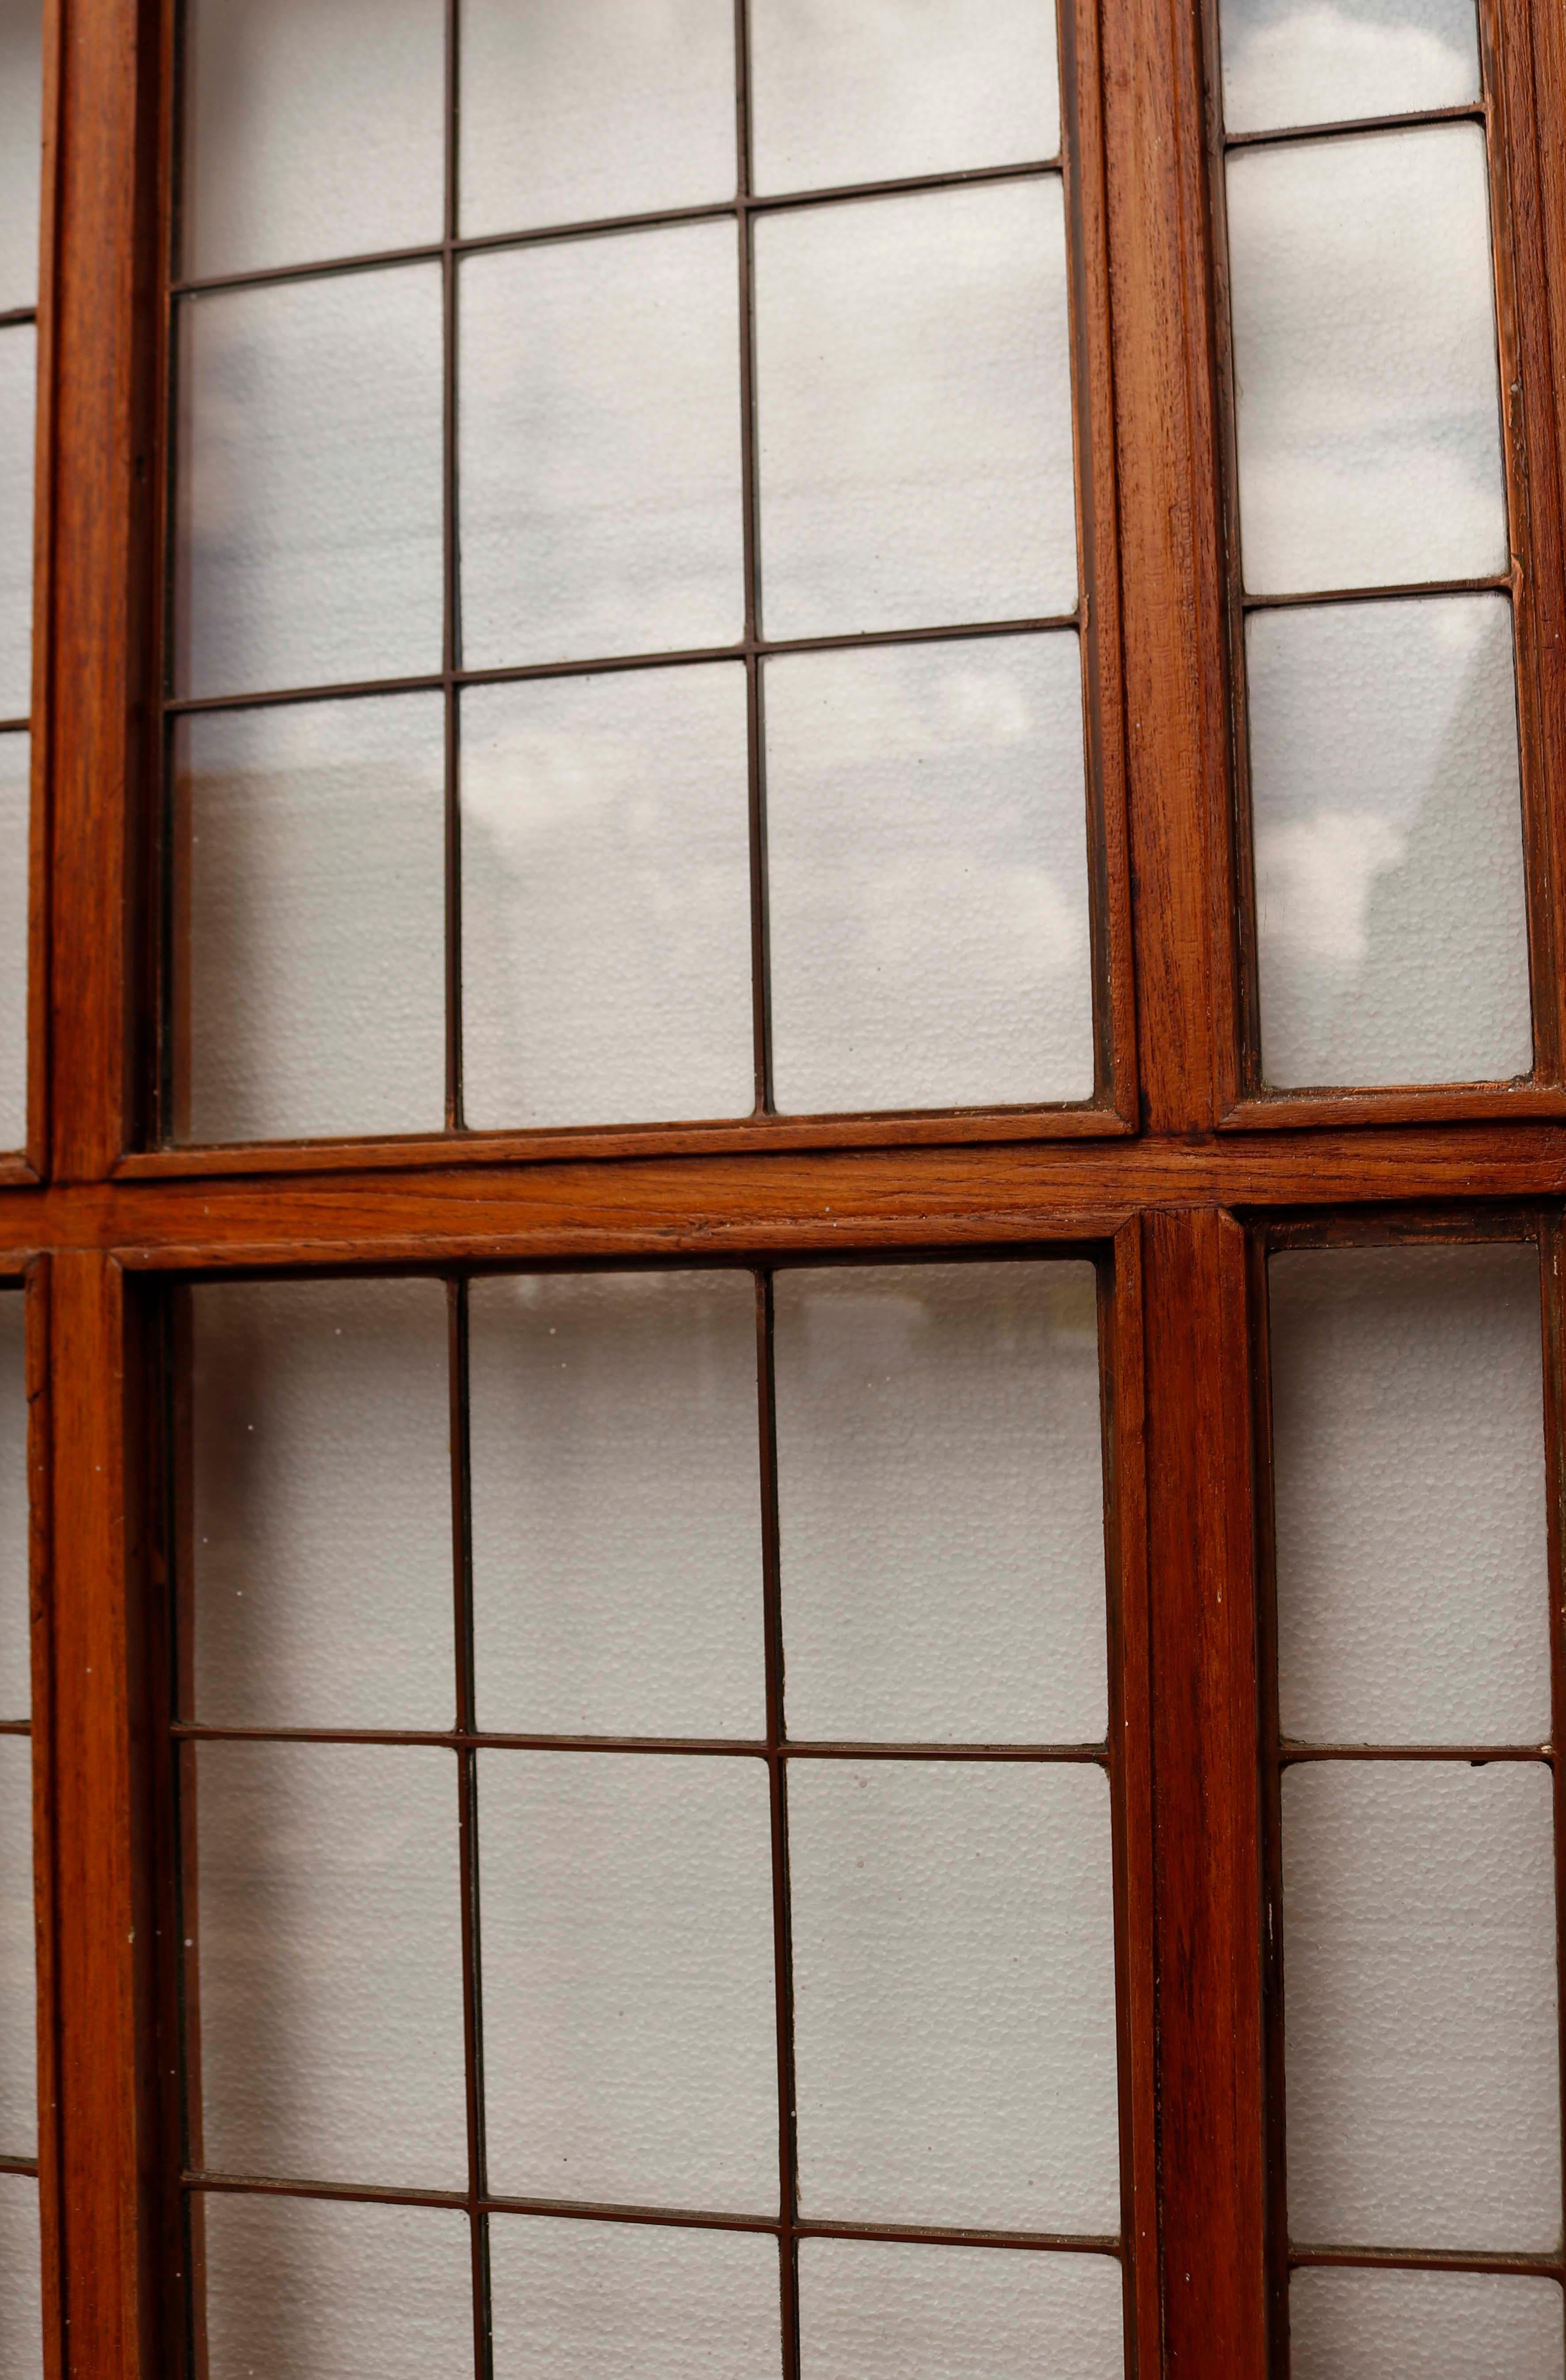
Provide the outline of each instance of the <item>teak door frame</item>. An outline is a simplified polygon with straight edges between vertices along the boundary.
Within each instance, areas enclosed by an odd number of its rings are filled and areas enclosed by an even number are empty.
[[[1273,1214],[1529,1203],[1555,1218],[1566,1185],[1566,1094],[1449,1096],[1414,1107],[1337,1099],[1264,1118],[1236,1104],[1241,1024],[1218,273],[1208,148],[1210,49],[1199,0],[1074,0],[1077,54],[1099,58],[1109,351],[1095,400],[1111,425],[1122,672],[1137,1110],[1076,1141],[1018,1124],[789,1131],[737,1148],[676,1131],[532,1144],[140,1154],[152,972],[161,303],[173,51],[167,0],[48,0],[41,371],[29,1149],[0,1170],[0,1274],[27,1276],[35,1572],[35,1784],[40,1837],[42,2185],[49,2380],[162,2380],[170,2290],[162,2213],[169,2146],[159,2059],[160,1886],[168,1870],[149,1739],[148,1626],[163,1591],[152,1420],[159,1406],[158,1297],[164,1276],[250,1269],[1112,1242],[1119,1333],[1142,1354],[1120,1417],[1146,1450],[1146,1497],[1121,1489],[1122,1571],[1146,1597],[1150,1719],[1139,1771],[1144,1818],[1125,1839],[1145,1919],[1131,1982],[1132,2078],[1158,2116],[1135,2132],[1139,2374],[1264,2380],[1269,2357],[1260,1729],[1256,1679],[1256,1224]],[[1534,356],[1528,469],[1558,490],[1566,390],[1566,35],[1555,0],[1494,0],[1515,146],[1507,158],[1525,258],[1518,310]],[[1558,910],[1566,827],[1556,729],[1548,731],[1538,897]],[[1539,651],[1540,705],[1560,716],[1566,651],[1558,632]]]

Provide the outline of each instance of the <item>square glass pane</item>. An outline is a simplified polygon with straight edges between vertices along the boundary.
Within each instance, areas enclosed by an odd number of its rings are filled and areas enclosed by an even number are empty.
[[[498,2194],[774,2214],[778,2208],[777,2082],[769,1789],[764,1763],[752,1758],[498,1752],[479,1755],[489,2178]]]
[[[1064,614],[1076,606],[1077,571],[1066,247],[1061,183],[1055,176],[761,215],[754,224],[761,539],[766,633],[772,638]]]
[[[435,0],[187,0],[182,18],[186,164],[180,194],[185,273],[201,277],[439,242],[443,229],[444,4]]]
[[[469,1355],[474,1618],[480,1723],[491,1732],[761,1737],[766,1722],[757,1394],[756,1291],[748,1272],[556,1274],[475,1282],[470,1293]]]
[[[463,695],[462,814],[464,1111],[471,1127],[693,1119],[749,1114],[754,1100],[746,672],[738,664],[527,682],[470,689]]]
[[[190,1293],[194,1716],[212,1725],[447,1729],[455,1718],[447,1293],[438,1281],[378,1280],[198,1285]]]
[[[195,696],[352,682],[439,671],[443,631],[442,423],[442,297],[439,267],[422,264],[216,294],[185,301],[177,317],[179,410],[175,542],[176,686]]]
[[[584,0],[564,7],[540,0],[465,0],[461,33],[461,215],[467,237],[722,201],[735,194],[737,164],[734,0]]]
[[[0,718],[25,719],[31,707],[31,674],[35,387],[37,368],[37,334],[30,323],[0,327]]]
[[[26,1306],[23,1293],[15,1289],[0,1290],[0,1720],[21,1720],[30,1716],[30,1543],[28,1441],[29,1417],[26,1381]]]
[[[1295,2241],[1475,2251],[1540,2251],[1558,2244],[1561,2212],[1555,1905],[1550,1773],[1542,1763],[1339,1762],[1290,1766],[1281,1781],[1289,2228]]]
[[[1282,1087],[1501,1080],[1527,1075],[1533,1063],[1526,900],[1511,607],[1502,595],[1475,595],[1252,612],[1246,633],[1263,1067],[1269,1082]]]
[[[0,2155],[30,2158],[37,2154],[36,1978],[36,1936],[34,1915],[32,1748],[28,1736],[0,1735]]]
[[[1559,2380],[1566,2362],[1562,2289],[1552,2279],[1510,2274],[1323,2268],[1294,2271],[1290,2284],[1290,2350],[1292,2380]]]
[[[1478,100],[1480,86],[1475,0],[1220,0],[1224,122],[1230,133],[1330,123],[1460,105]]]
[[[671,2375],[700,2374],[700,2380],[781,2380],[780,2252],[772,2236],[627,2223],[494,2216],[490,2228],[495,2380],[671,2380]]]
[[[1501,574],[1509,565],[1484,130],[1468,123],[1242,152],[1228,161],[1227,196],[1244,583],[1253,592],[1285,593]]]
[[[1082,695],[1077,636],[1062,634],[793,655],[767,662],[764,669],[772,1056],[776,1102],[783,1113],[1089,1099],[1095,1080]]]
[[[1049,0],[924,0],[915,7],[844,7],[839,0],[750,0],[754,187],[760,192],[811,189],[1039,160],[1054,155],[1061,140],[1055,10]]]
[[[27,1136],[28,990],[30,851],[30,738],[26,733],[0,734],[0,1148],[20,1150]]]
[[[197,2159],[213,2172],[462,2190],[467,2177],[455,1758],[442,1749],[218,1741],[196,1751],[199,1891],[186,1891],[185,1923],[198,1954],[202,2139]]]
[[[472,2275],[468,2221],[460,2211],[214,2192],[199,2201],[205,2242],[205,2307],[210,2380],[430,2380],[432,2374],[460,2375],[470,2368],[473,2333]]]
[[[797,1740],[1006,1742],[1100,1742],[1107,1731],[1107,1629],[1096,1282],[1091,1264],[1001,1263],[782,1270],[775,1282],[775,1378],[779,1520],[788,1730]]]
[[[188,901],[184,982],[176,987],[188,1035],[188,1075],[180,1137],[207,1142],[440,1130],[443,1123],[445,1059],[443,713],[438,694],[193,715],[179,721],[173,751]]]
[[[1307,1742],[1538,1744],[1550,1734],[1548,1576],[1538,1255],[1530,1245],[1376,1248],[1281,1254],[1269,1265],[1281,1720],[1284,1736]]]
[[[737,261],[734,224],[722,221],[481,254],[464,261],[460,283],[462,650],[470,668],[736,643],[744,626]]]
[[[0,0],[0,311],[34,305],[38,293],[42,120],[42,0]]]
[[[1111,1812],[1107,1778],[1097,1766],[823,1760],[791,1765],[789,1802],[801,2211],[821,2218],[1103,2233],[1118,2228],[1120,2205]]]
[[[43,2370],[42,2326],[42,2264],[38,2181],[30,2176],[0,2173],[0,2358],[6,2372],[20,2380],[41,2380]]]
[[[1121,2266],[1113,2257],[811,2239],[799,2243],[801,2380],[1123,2380],[1126,2363]]]

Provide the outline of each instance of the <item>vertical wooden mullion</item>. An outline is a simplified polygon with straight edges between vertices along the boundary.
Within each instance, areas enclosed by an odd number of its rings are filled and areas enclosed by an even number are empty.
[[[1264,2380],[1267,2343],[1260,1828],[1250,1397],[1251,1356],[1245,1233],[1228,1213],[1203,1208],[1147,1215],[1144,1226],[1152,1740],[1159,2060],[1160,2268],[1165,2367],[1171,2379]]]
[[[28,1268],[25,1324],[30,1539],[34,1889],[37,1985],[38,2137],[43,2363],[44,2380],[64,2380],[67,2366],[61,2270],[62,2222],[59,2081],[59,2003],[55,1952],[54,1649],[52,1632],[52,1535],[49,1500],[52,1473],[49,1383],[50,1260],[43,1256]]]

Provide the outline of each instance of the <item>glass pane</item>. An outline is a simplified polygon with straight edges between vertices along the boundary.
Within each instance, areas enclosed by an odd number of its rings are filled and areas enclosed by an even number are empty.
[[[740,638],[744,618],[739,403],[738,275],[734,225],[722,222],[469,257],[461,274],[461,492],[464,657],[470,667],[725,645]]]
[[[197,278],[440,241],[443,225],[444,0],[188,0],[184,13],[185,168],[181,198],[185,271]]]
[[[1548,1584],[1538,1259],[1532,1245],[1287,1253],[1271,1259],[1269,1281],[1281,1721],[1286,1737],[1315,1742],[1538,1744],[1550,1734]]]
[[[1064,634],[786,656],[765,664],[767,815],[773,1070],[777,1104],[783,1112],[1087,1099],[1095,1085],[1081,681],[1077,637]]]
[[[461,226],[467,237],[732,200],[736,179],[734,0],[591,0],[591,5],[558,7],[544,0],[465,0],[461,37]]]
[[[1107,1734],[1107,1648],[1096,1283],[1092,1266],[1081,1263],[908,1266],[780,1272],[775,1284],[775,1366],[779,1521],[789,1732],[797,1740],[1094,1742]]]
[[[381,1281],[198,1286],[191,1293],[194,1653],[194,1715],[210,1724],[440,1729],[454,1724],[455,1684],[446,1295],[440,1282]]]
[[[1477,100],[1481,92],[1475,0],[1221,0],[1224,118],[1232,134],[1280,127],[1313,125],[1459,105]]]
[[[464,1102],[468,1125],[535,1125],[747,1115],[754,1101],[746,681],[735,665],[534,682],[471,689],[463,696],[462,821]]]
[[[30,1548],[25,1342],[26,1310],[22,1293],[0,1290],[0,1719],[20,1720],[30,1715]]]
[[[1120,2204],[1110,1797],[1097,1766],[796,1762],[788,1778],[801,2208],[817,2217],[1103,2233],[1118,2228]]]
[[[481,1725],[500,1732],[761,1737],[766,1727],[758,1439],[755,1287],[747,1272],[557,1275],[476,1282],[470,1293],[472,1524],[477,1684]]]
[[[212,2171],[461,2190],[467,2179],[459,1914],[456,1761],[442,1750],[224,1741],[198,1748],[199,1894],[184,1913],[200,1955],[200,2061],[206,2167]]]
[[[176,792],[185,832],[188,909],[188,982],[177,989],[189,1036],[188,1105],[182,1137],[206,1141],[440,1130],[443,1120],[445,1059],[443,713],[439,696],[407,697],[199,715],[180,721],[175,742]]]
[[[32,565],[36,334],[30,323],[0,327],[0,718],[24,719],[30,710],[32,599]]]
[[[32,2157],[37,2150],[36,1998],[33,1875],[32,1750],[29,1737],[0,1735],[0,2155]]]
[[[25,1142],[27,1127],[28,981],[30,739],[25,733],[0,734],[0,1148],[19,1149]]]
[[[1501,1079],[1528,1074],[1533,1062],[1526,909],[1511,611],[1504,597],[1478,595],[1252,613],[1246,632],[1264,1071],[1273,1085],[1409,1083]]]
[[[442,655],[442,297],[439,267],[421,265],[232,292],[187,301],[179,313],[180,411],[176,539],[177,685],[182,693],[206,695],[438,672]]]
[[[1053,177],[761,216],[755,224],[760,511],[766,631],[772,638],[1062,614],[1075,608],[1077,581],[1066,250],[1061,184]]]
[[[38,292],[42,110],[42,0],[0,0],[0,311],[34,305]]]
[[[1227,182],[1244,563],[1247,588],[1275,593],[1501,574],[1508,566],[1484,131],[1460,124],[1232,154]]]
[[[1559,2241],[1561,2208],[1551,1778],[1544,1764],[1328,1763],[1289,1767],[1282,1779],[1282,1820],[1289,2225],[1295,2240],[1475,2251],[1544,2250]]]
[[[1315,2268],[1294,2272],[1290,2288],[1291,2380],[1559,2380],[1566,2359],[1561,2289],[1553,2280],[1509,2275],[1359,2269]]]
[[[490,2231],[496,2380],[661,2380],[699,2374],[701,2380],[778,2380],[781,2363],[779,2249],[772,2236],[614,2223],[496,2218]]]
[[[1054,9],[1048,0],[924,0],[917,7],[844,8],[838,0],[750,0],[754,183],[759,191],[800,190],[1004,164],[1052,156],[1060,143],[1060,113]]]
[[[1111,2257],[807,2239],[799,2249],[801,2380],[1123,2380],[1125,2361],[1121,2267]]]
[[[43,2369],[41,2292],[41,2250],[38,2182],[30,2177],[0,2173],[0,2358],[6,2372],[19,2375],[42,2374]]]
[[[760,1759],[496,1753],[480,1755],[489,2177],[499,2194],[770,2213],[778,2206],[777,2086],[768,1778]]]
[[[464,2215],[442,2209],[214,2193],[199,2202],[205,2232],[206,2321],[211,2380],[429,2380],[431,2374],[458,2375],[469,2370],[474,2332],[469,2226]]]

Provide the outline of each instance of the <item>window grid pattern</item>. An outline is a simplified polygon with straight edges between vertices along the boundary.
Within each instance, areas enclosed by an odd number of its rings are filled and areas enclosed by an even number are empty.
[[[765,1672],[766,1735],[754,1739],[506,1733],[480,1729],[476,1713],[467,1293],[471,1274],[446,1275],[450,1382],[457,1726],[451,1730],[346,1729],[211,1725],[176,1715],[168,1724],[185,1876],[193,1871],[196,1748],[203,1743],[247,1742],[449,1749],[456,1756],[467,2185],[459,2191],[282,2179],[205,2169],[200,2158],[200,1913],[176,1912],[183,1949],[179,2009],[182,2165],[179,2180],[188,2348],[196,2372],[205,2371],[201,2200],[210,2193],[263,2194],[463,2212],[470,2223],[476,2380],[492,2374],[490,2249],[491,2219],[512,2216],[752,2232],[779,2241],[782,2374],[795,2380],[801,2368],[797,2246],[810,2239],[1063,2252],[1111,2258],[1121,2265],[1129,2356],[1133,2279],[1124,2227],[1101,2234],[806,2217],[799,2211],[788,1833],[789,1771],[796,1762],[999,1763],[1099,1767],[1109,1779],[1113,1835],[1114,1965],[1122,2204],[1127,2184],[1127,1959],[1123,1843],[1125,1784],[1117,1753],[1122,1727],[1115,1568],[1108,1565],[1109,1740],[1094,1743],[791,1741],[784,1723],[773,1354],[773,1270],[754,1277]],[[779,2158],[779,2214],[500,2194],[490,2187],[485,2136],[483,1986],[479,1852],[480,1752],[536,1751],[559,1756],[689,1755],[765,1763],[769,1784]],[[194,1682],[189,1551],[176,1562],[175,1712],[190,1708]],[[1110,1362],[1111,1281],[1097,1263],[1100,1381]],[[172,1366],[188,1360],[186,1335],[176,1320]],[[1088,1253],[1062,1247],[1052,1257]]]
[[[178,401],[181,312],[188,303],[219,292],[322,279],[397,265],[439,263],[443,278],[443,661],[440,672],[211,695],[180,695],[175,683],[174,570],[164,580],[163,973],[156,1139],[181,1140],[179,953],[169,946],[179,923],[173,735],[180,718],[314,701],[439,692],[444,705],[446,1132],[463,1131],[462,914],[459,697],[464,688],[743,660],[746,668],[754,1118],[774,1115],[770,1023],[762,662],[769,657],[1075,630],[1081,640],[1088,799],[1088,892],[1094,1026],[1094,1096],[1060,1105],[1091,1110],[1111,1106],[1110,937],[1104,885],[1102,738],[1096,640],[1101,607],[1093,590],[1088,387],[1085,346],[1082,244],[1074,189],[1074,43],[1069,4],[1060,17],[1061,151],[1048,159],[784,192],[757,193],[751,165],[749,0],[734,0],[737,193],[734,200],[540,225],[466,238],[458,231],[461,0],[445,0],[444,230],[440,242],[200,278],[179,276],[178,204],[166,304],[169,406]],[[761,630],[753,221],[761,215],[849,201],[1050,178],[1065,186],[1073,421],[1077,488],[1078,601],[1066,613],[771,639]],[[736,225],[741,340],[738,365],[745,631],[736,644],[479,668],[463,665],[458,470],[458,270],[465,257],[609,235],[727,220]],[[166,517],[175,520],[176,436],[170,411]]]

